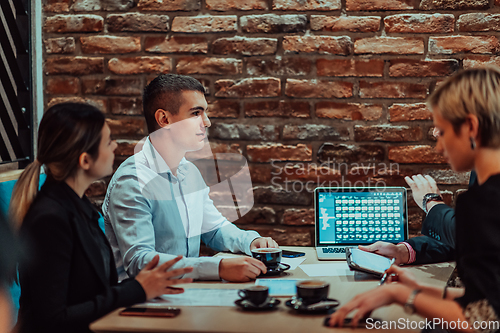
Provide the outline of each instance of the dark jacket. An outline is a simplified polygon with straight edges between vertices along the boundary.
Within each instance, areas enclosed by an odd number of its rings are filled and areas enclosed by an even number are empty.
[[[422,264],[449,261],[455,260],[455,210],[445,205],[436,205],[431,209],[423,222],[421,232],[425,236],[414,237],[407,241],[416,252],[416,259],[415,264]],[[477,178],[476,174],[473,170],[470,175],[469,186],[470,187],[477,183]]]
[[[98,226],[98,214],[86,197],[82,199],[64,182],[47,181],[37,195],[23,222],[20,234],[30,247],[30,262],[20,266],[21,297],[20,301],[19,324],[20,332],[89,332],[88,324],[117,308],[145,301],[145,293],[140,284],[134,279],[124,281],[118,285],[114,260],[109,244],[105,236]]]

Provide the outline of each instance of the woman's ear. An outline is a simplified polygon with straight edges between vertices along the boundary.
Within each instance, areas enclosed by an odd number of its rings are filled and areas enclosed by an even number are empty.
[[[167,130],[169,126],[172,122],[170,118],[171,118],[171,116],[170,112],[167,111],[162,109],[157,109],[157,110],[155,113],[155,119],[157,123],[160,128],[167,128]]]
[[[477,117],[477,116],[470,114],[466,116],[465,122],[467,126],[468,134],[468,136],[472,138],[477,141],[479,140],[478,133],[479,135],[479,121]]]
[[[86,153],[82,153],[79,157],[79,165],[82,169],[86,171],[90,169],[91,160],[90,160],[91,158],[89,154],[85,152]]]

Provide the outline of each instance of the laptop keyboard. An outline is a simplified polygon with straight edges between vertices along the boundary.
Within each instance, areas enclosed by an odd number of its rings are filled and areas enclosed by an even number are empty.
[[[327,248],[322,248],[324,254],[325,253],[345,253],[345,247],[325,247]]]

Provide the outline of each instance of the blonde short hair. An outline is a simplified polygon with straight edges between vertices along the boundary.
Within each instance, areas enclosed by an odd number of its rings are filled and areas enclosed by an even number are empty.
[[[488,67],[469,69],[462,71],[446,80],[432,93],[427,102],[428,107],[434,112],[438,111],[441,116],[452,124],[455,132],[458,134],[460,127],[464,122],[468,115],[474,115],[478,118],[479,124],[479,137],[481,146],[485,147],[496,148],[500,147],[500,69],[489,65]]]

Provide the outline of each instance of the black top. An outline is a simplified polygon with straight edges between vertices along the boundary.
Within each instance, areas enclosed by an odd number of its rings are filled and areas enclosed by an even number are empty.
[[[467,192],[460,195],[457,200],[456,211],[456,252],[458,273],[465,287],[465,295],[456,299],[463,307],[472,302],[486,298],[495,310],[496,314],[500,317],[500,209],[499,205],[500,199],[500,174],[491,176],[483,185],[474,184]]]
[[[82,200],[66,183],[47,180],[29,210],[22,224],[20,233],[30,246],[30,263],[20,264],[21,299],[18,325],[21,332],[89,332],[88,324],[117,308],[145,301],[145,293],[140,284],[134,279],[125,280],[118,285],[115,265],[109,244],[97,223],[97,213],[85,196]]]

